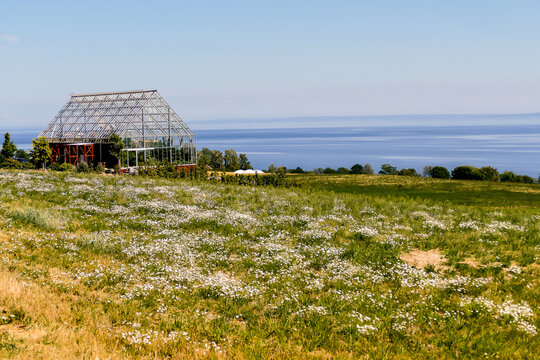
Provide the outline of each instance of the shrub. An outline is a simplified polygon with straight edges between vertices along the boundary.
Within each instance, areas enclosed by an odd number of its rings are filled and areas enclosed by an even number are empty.
[[[459,166],[452,170],[452,179],[471,180],[481,180],[482,178],[482,174],[478,168],[471,166]]]
[[[2,161],[1,166],[2,168],[11,169],[20,169],[22,166],[20,162],[11,158],[6,158]]]
[[[374,172],[370,164],[369,163],[365,163],[367,164],[364,164],[362,173],[365,174],[373,174]]]
[[[48,168],[51,170],[55,171],[59,171],[63,172],[64,171],[72,171],[74,167],[71,164],[67,163],[54,163]]]
[[[450,178],[450,172],[444,167],[440,166],[436,166],[432,168],[431,167],[429,175],[433,178],[448,179]]]
[[[105,169],[103,163],[99,162],[95,168],[94,171],[95,173],[100,174],[104,173]]]
[[[379,172],[379,174],[384,175],[397,175],[398,173],[398,171],[396,167],[392,166],[389,164],[383,164],[382,166],[381,164],[381,169]]]
[[[418,174],[415,169],[409,168],[411,169],[401,169],[398,174],[398,175],[403,176],[418,176]]]
[[[352,166],[350,172],[352,174],[362,174],[364,169],[362,165],[358,164],[356,164]]]
[[[337,169],[337,173],[340,174],[349,174],[350,172],[350,170],[344,167],[340,167]]]
[[[23,162],[22,165],[22,169],[29,170],[37,169],[36,168],[35,164],[31,163],[33,162]]]
[[[328,167],[323,170],[324,175],[325,174],[334,174],[338,173],[337,170],[333,169],[329,167]]]
[[[77,169],[76,171],[80,173],[90,173],[91,171],[90,167],[86,162],[82,162],[78,164]]]
[[[483,167],[479,169],[481,174],[482,180],[489,181],[499,181],[499,175],[498,170],[490,166],[486,166],[488,167]]]

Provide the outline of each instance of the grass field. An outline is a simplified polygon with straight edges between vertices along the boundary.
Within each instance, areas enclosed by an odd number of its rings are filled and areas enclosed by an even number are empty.
[[[0,358],[29,359],[220,358],[283,358],[402,359],[471,358],[534,359],[540,347],[538,336],[540,225],[540,186],[382,176],[291,176],[302,188],[250,187],[187,181],[58,173],[0,171]]]

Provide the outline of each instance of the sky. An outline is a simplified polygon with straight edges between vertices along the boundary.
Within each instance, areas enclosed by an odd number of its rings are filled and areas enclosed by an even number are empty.
[[[229,119],[245,119],[249,122],[263,122],[273,118],[338,117],[349,117],[353,123],[361,116],[404,114],[507,114],[540,112],[540,1],[507,0],[345,1],[135,1],[19,1],[0,0],[0,127],[45,126],[68,100],[70,94],[138,89],[157,89],[189,125],[223,119],[221,126]],[[452,121],[442,117],[440,123]]]

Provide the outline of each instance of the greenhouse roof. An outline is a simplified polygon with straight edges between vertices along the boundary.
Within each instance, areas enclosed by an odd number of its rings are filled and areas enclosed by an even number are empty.
[[[105,142],[111,134],[116,133],[123,139],[142,140],[142,145],[147,140],[186,136],[192,138],[194,134],[184,122],[165,101],[156,90],[140,90],[138,91],[110,92],[72,95],[70,99],[45,129],[38,136],[47,138],[49,142],[71,143],[76,142]]]

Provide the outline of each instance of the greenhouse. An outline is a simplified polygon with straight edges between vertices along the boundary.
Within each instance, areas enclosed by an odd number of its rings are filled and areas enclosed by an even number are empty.
[[[143,162],[158,161],[166,161],[178,165],[196,164],[196,136],[160,95],[155,89],[135,91],[96,93],[72,95],[68,102],[39,136],[48,139],[52,152],[52,162],[64,162],[76,165],[81,162],[94,163],[101,162],[112,167],[117,161],[109,151],[111,135],[116,134],[123,140],[125,147],[120,157],[121,167],[134,167]]]

